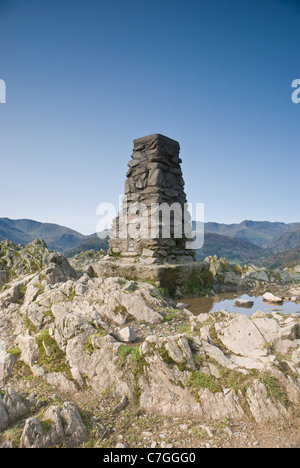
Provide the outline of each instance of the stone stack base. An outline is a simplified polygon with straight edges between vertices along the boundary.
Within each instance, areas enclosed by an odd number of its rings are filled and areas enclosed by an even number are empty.
[[[125,259],[116,259],[114,260],[104,260],[91,265],[97,276],[102,278],[115,277],[119,277],[136,281],[148,281],[163,289],[166,294],[172,297],[196,296],[200,295],[207,290],[211,289],[213,282],[213,278],[209,270],[209,265],[205,262],[191,262],[178,264],[148,265],[138,263],[126,262]]]

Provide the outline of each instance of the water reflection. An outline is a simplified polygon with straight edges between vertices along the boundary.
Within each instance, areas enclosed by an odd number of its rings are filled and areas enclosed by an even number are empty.
[[[188,308],[194,315],[198,315],[202,313],[215,312],[225,308],[228,312],[237,312],[250,316],[258,310],[261,310],[267,313],[278,312],[288,314],[300,314],[300,305],[289,301],[285,301],[281,304],[272,304],[264,302],[261,295],[253,296],[253,291],[248,294],[239,295],[236,293],[221,293],[213,297],[205,297],[185,299],[185,303],[187,303],[189,307]],[[242,300],[253,301],[254,303],[253,307],[239,307],[235,305],[236,300]]]

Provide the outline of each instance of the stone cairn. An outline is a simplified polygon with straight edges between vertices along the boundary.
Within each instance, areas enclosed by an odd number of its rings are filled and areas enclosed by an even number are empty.
[[[179,157],[180,147],[178,142],[159,134],[155,134],[134,140],[134,148],[125,184],[125,197],[123,197],[120,211],[112,226],[112,235],[110,241],[110,255],[131,261],[145,264],[184,263],[194,261],[195,251],[190,247],[192,234],[190,219],[187,207],[187,201],[184,189],[184,182],[180,165],[182,161]]]

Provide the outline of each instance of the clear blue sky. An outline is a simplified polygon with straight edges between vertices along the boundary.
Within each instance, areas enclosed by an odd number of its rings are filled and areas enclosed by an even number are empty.
[[[292,222],[299,221],[299,143],[300,105],[291,103],[292,81],[300,77],[300,0],[109,0],[0,0],[0,79],[5,80],[7,88],[7,104],[0,104],[0,188],[1,194],[0,217],[27,218],[66,225],[88,235],[96,230],[96,206],[102,202],[117,202],[124,189],[125,176],[133,147],[133,139],[153,133],[162,133],[180,142],[186,193],[191,203],[205,203],[206,221],[233,223],[247,219]]]

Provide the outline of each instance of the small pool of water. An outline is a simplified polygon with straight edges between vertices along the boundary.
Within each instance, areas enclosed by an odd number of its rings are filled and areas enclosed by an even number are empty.
[[[195,315],[198,315],[204,313],[219,311],[224,308],[228,312],[236,312],[251,316],[258,310],[261,310],[267,313],[278,312],[288,314],[300,314],[300,304],[288,301],[284,301],[283,304],[273,304],[264,302],[262,296],[253,296],[252,293],[240,295],[231,293],[221,293],[213,297],[204,297],[185,299],[184,302],[189,305],[188,309]],[[253,301],[254,303],[253,307],[249,308],[235,306],[235,302],[239,299]]]

